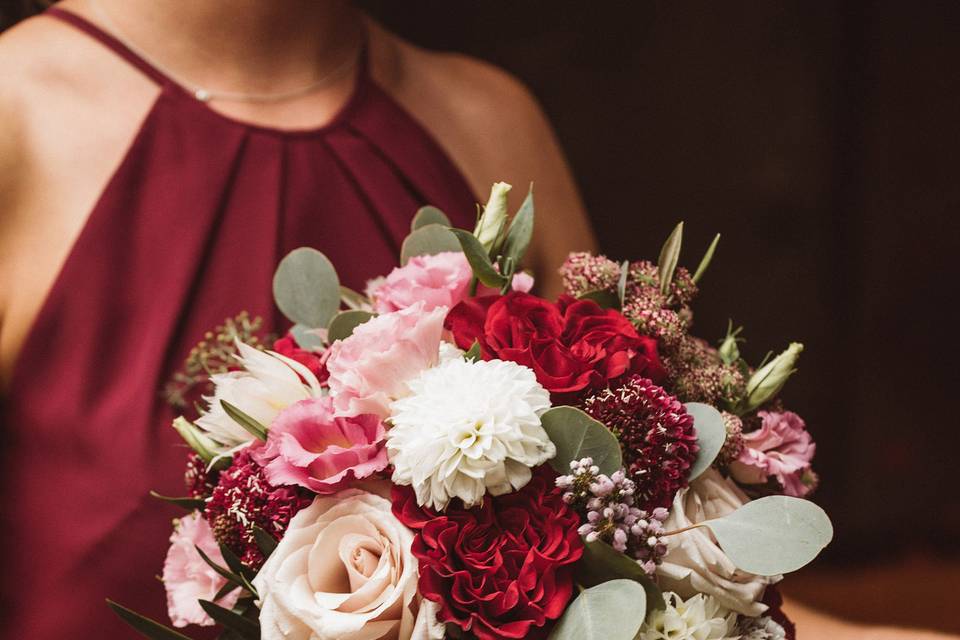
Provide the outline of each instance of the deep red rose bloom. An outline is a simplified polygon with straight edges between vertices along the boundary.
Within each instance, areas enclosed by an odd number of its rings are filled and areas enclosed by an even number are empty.
[[[658,383],[666,376],[659,359],[655,340],[638,334],[630,322],[616,310],[602,308],[594,301],[562,296],[554,303],[526,293],[512,292],[504,296],[488,296],[469,299],[460,303],[449,312],[445,324],[460,348],[469,349],[476,339],[484,358],[514,361],[533,370],[538,380],[551,393],[554,404],[574,402],[588,392],[606,388],[610,381],[638,373]]]
[[[582,556],[583,548],[577,529],[580,523],[577,515],[562,499],[562,492],[554,486],[555,474],[547,467],[539,467],[527,485],[517,492],[495,497],[486,496],[481,506],[464,510],[457,499],[442,513],[417,505],[414,491],[408,486],[394,486],[392,495],[394,515],[417,533],[411,550],[419,561],[419,592],[440,606],[438,621],[453,624],[482,640],[490,640],[543,637],[547,632],[546,625],[563,613],[572,595],[572,564]]]
[[[329,376],[324,359],[320,356],[310,351],[301,348],[292,334],[288,333],[285,336],[275,341],[273,347],[273,351],[289,358],[307,367],[317,378],[321,384],[325,384]]]

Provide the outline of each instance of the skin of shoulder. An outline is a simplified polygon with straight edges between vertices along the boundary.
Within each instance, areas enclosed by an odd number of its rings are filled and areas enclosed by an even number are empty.
[[[571,250],[595,250],[596,243],[571,172],[551,126],[534,96],[519,80],[493,65],[464,55],[433,52],[416,47],[378,28],[374,33],[372,52],[375,78],[433,134],[464,174],[478,199],[485,201],[491,185],[499,180],[512,184],[511,210],[518,208],[532,182],[537,206],[537,230],[526,265],[538,275],[540,292],[552,297],[561,291],[556,270]]]

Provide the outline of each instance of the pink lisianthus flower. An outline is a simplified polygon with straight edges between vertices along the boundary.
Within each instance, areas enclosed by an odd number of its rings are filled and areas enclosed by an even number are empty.
[[[332,399],[327,396],[301,401],[283,410],[271,424],[266,445],[253,453],[254,459],[263,466],[268,481],[274,485],[298,485],[319,494],[330,494],[345,488],[349,480],[365,478],[384,469],[388,464],[385,442],[386,430],[378,415],[365,414],[349,417],[336,417]]]
[[[411,258],[405,266],[396,268],[385,278],[372,282],[367,292],[377,313],[386,313],[404,309],[422,301],[426,312],[440,307],[451,308],[466,298],[473,273],[463,252],[442,252],[434,255],[424,255]],[[533,278],[527,273],[516,273],[513,279],[512,289],[527,292],[533,287]],[[478,295],[491,295],[496,291],[481,285]]]
[[[405,309],[380,315],[358,326],[350,337],[331,345],[327,362],[329,374],[328,382],[338,415],[373,414],[383,419],[389,416],[389,403],[409,394],[407,383],[424,370],[437,364],[447,308],[442,306],[428,311],[425,302],[420,301]]]
[[[813,488],[803,480],[808,474],[815,451],[815,445],[801,418],[793,412],[770,412],[762,411],[758,413],[761,420],[761,427],[755,431],[743,434],[744,448],[736,460],[731,463],[730,472],[736,481],[747,484],[764,484],[771,477],[775,478],[783,488],[785,496],[804,497]]]
[[[208,523],[198,512],[194,512],[178,521],[170,539],[171,543],[164,565],[162,579],[166,589],[168,613],[174,627],[184,627],[190,624],[209,626],[215,624],[198,603],[200,599],[214,601],[217,592],[226,584],[226,580],[214,571],[200,556],[195,547],[204,551],[212,561],[222,566],[226,564]],[[224,597],[217,603],[228,609],[234,606],[239,596],[239,588]]]

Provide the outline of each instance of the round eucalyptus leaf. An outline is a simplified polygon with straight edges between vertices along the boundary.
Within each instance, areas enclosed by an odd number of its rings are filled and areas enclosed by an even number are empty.
[[[331,344],[336,341],[348,338],[353,332],[356,327],[364,323],[374,317],[374,314],[367,311],[359,310],[348,310],[337,314],[331,321],[328,328],[328,340]]]
[[[724,517],[702,522],[712,531],[723,551],[740,570],[759,575],[770,576],[792,572],[810,563],[832,539],[833,528],[828,516],[820,507],[808,500],[786,496],[768,496],[747,503]]]
[[[541,423],[557,450],[556,456],[549,463],[558,473],[565,474],[570,473],[570,462],[590,456],[603,474],[610,475],[622,467],[622,456],[619,443],[615,435],[605,426],[580,410],[570,406],[559,406],[550,409],[541,415]]]
[[[590,290],[580,295],[578,299],[591,300],[595,302],[601,307],[605,309],[620,309],[621,303],[616,293],[610,290]]]
[[[588,587],[593,586],[617,579],[629,579],[641,584],[646,592],[647,612],[656,609],[663,609],[665,605],[661,591],[653,580],[643,569],[637,561],[600,540],[584,543],[583,557],[574,565],[575,576],[578,583]]]
[[[644,621],[646,613],[645,592],[641,585],[631,580],[619,579],[603,583],[585,590],[572,602],[549,635],[549,640],[633,640],[637,636]]]
[[[316,330],[296,323],[290,330],[299,347],[305,350],[314,351],[321,349],[324,345],[324,341]]]
[[[405,265],[411,258],[420,255],[433,255],[444,252],[461,250],[460,243],[448,228],[439,224],[430,223],[418,228],[409,234],[402,244],[401,253],[401,265]]]
[[[713,407],[703,403],[691,402],[684,405],[688,413],[693,417],[699,449],[695,460],[690,470],[689,477],[690,481],[694,480],[709,468],[721,450],[726,440],[726,428],[721,413]]]
[[[273,284],[274,297],[278,307],[285,316],[294,322],[310,328],[324,328],[340,306],[340,284],[335,268],[325,255],[313,248],[303,247],[292,251],[281,261],[274,275]]]
[[[430,224],[437,224],[446,227],[452,226],[450,221],[446,214],[438,208],[433,206],[427,205],[419,209],[414,216],[411,222],[411,232]]]

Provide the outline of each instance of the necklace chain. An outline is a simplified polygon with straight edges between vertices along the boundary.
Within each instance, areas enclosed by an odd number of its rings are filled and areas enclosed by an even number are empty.
[[[132,42],[117,26],[100,4],[99,0],[89,0],[89,3],[98,17],[116,39],[151,66],[177,84],[191,92],[196,99],[205,103],[214,100],[229,102],[250,102],[265,103],[286,101],[309,94],[327,85],[340,77],[356,65],[359,53],[355,52],[349,56],[339,65],[318,79],[307,85],[290,90],[272,93],[258,93],[232,92],[211,90],[184,78],[163,65]]]

